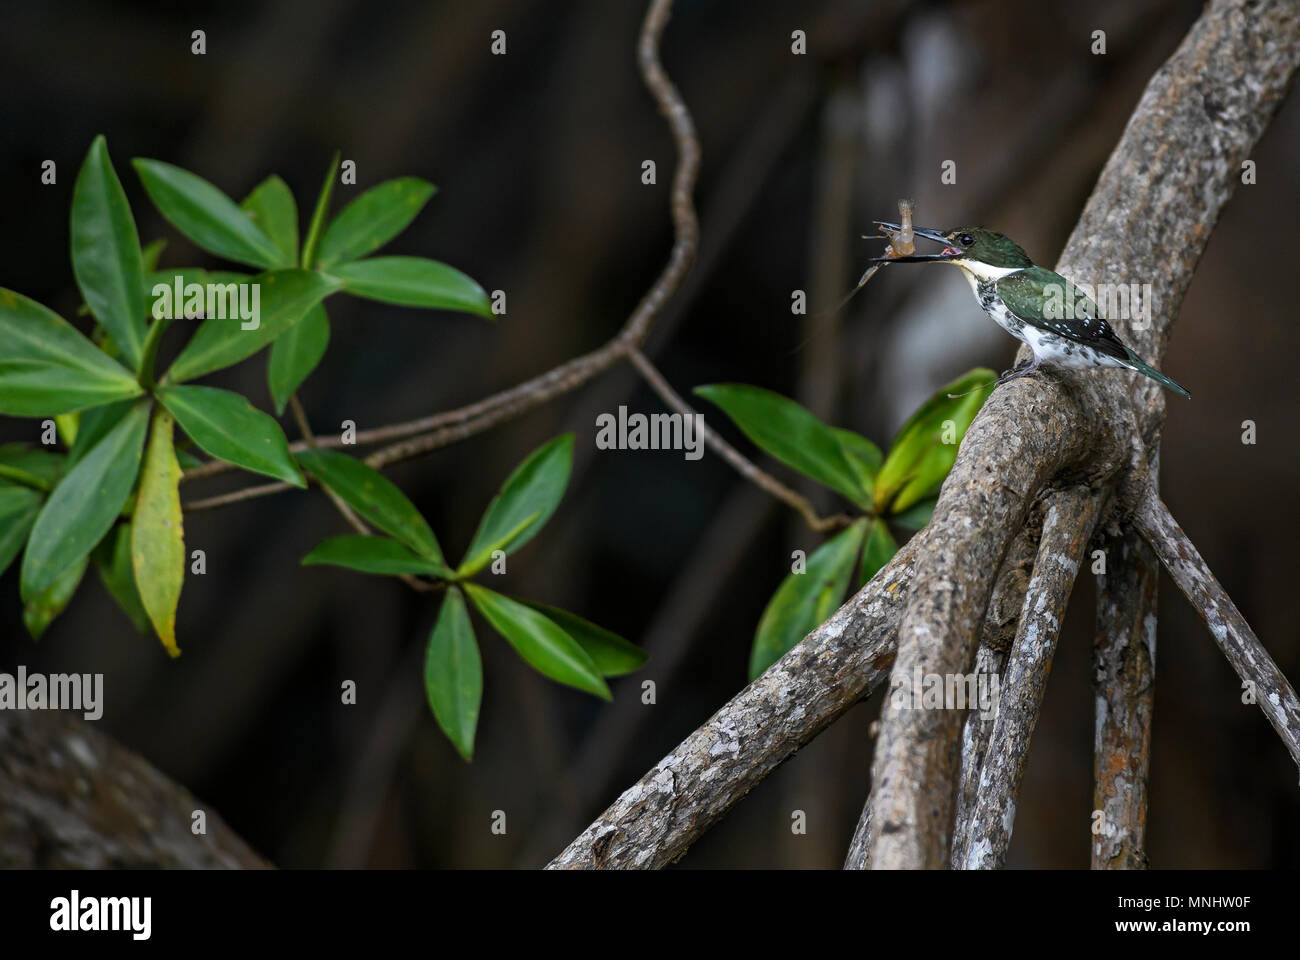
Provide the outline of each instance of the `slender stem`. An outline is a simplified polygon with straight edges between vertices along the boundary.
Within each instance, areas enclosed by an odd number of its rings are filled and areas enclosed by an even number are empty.
[[[820,517],[809,500],[757,467],[704,423],[701,416],[698,421],[700,434],[705,443],[736,469],[741,475],[799,512],[810,528],[818,532],[825,532],[846,527],[854,522],[854,518],[843,514],[839,514],[824,518]],[[685,418],[695,419],[698,415],[680,396],[638,348],[630,348],[629,359],[645,380],[667,405]]]
[[[314,265],[320,237],[329,205],[340,161],[341,153],[337,150],[333,157],[317,200],[302,251],[301,264],[304,269],[311,269]]]
[[[351,526],[360,534],[364,536],[371,535],[373,531],[337,493],[322,482],[321,486],[338,511]],[[310,426],[306,413],[295,391],[290,397],[290,405],[295,419],[306,443],[313,449],[317,446],[316,437]],[[426,592],[441,588],[441,584],[423,580],[411,574],[402,574],[398,577],[410,587],[420,592]]]
[[[11,480],[21,485],[37,490],[47,492],[51,490],[51,485],[43,479],[20,469],[0,464],[0,478]]]

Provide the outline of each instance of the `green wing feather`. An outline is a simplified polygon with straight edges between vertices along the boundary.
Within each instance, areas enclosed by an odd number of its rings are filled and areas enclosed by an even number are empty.
[[[1189,392],[1179,384],[1142,360],[1138,354],[1122,342],[1106,320],[1099,318],[1096,304],[1070,281],[1054,272],[1038,266],[1034,266],[999,279],[996,283],[996,292],[1009,312],[1027,324],[1099,350],[1183,396],[1191,398]]]

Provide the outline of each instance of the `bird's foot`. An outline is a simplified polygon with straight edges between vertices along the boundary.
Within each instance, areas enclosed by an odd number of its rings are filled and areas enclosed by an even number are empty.
[[[1016,379],[1024,377],[1037,375],[1040,361],[1036,360],[1026,363],[1003,372],[994,386],[999,386]]]

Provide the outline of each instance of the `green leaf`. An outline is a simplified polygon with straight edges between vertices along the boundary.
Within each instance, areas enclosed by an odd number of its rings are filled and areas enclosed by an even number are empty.
[[[12,291],[0,287],[0,413],[16,416],[52,416],[142,394],[142,389],[130,372],[100,350],[70,324],[40,304]]]
[[[0,480],[5,480],[37,490],[48,492],[56,485],[63,475],[66,459],[65,455],[29,446],[22,443],[0,444]]]
[[[545,616],[517,601],[472,583],[465,583],[464,587],[474,605],[495,630],[502,635],[529,664],[552,679],[608,700],[613,698],[591,658],[581,646],[558,625]]]
[[[540,510],[535,512],[519,520],[516,526],[503,533],[497,540],[484,545],[477,553],[463,560],[455,573],[456,577],[462,579],[472,576],[488,565],[497,551],[502,551],[540,515]]]
[[[493,319],[490,301],[480,285],[462,272],[441,262],[417,257],[391,256],[373,258],[337,265],[329,272],[343,282],[346,292],[362,297],[396,305],[462,311]]]
[[[930,521],[937,502],[937,495],[921,501],[906,510],[891,517],[892,521],[897,525],[906,529],[919,530],[925,527]]]
[[[337,150],[333,157],[317,199],[302,252],[302,267],[309,269],[314,267],[317,250],[328,209],[339,167],[340,154]]]
[[[46,489],[53,487],[64,474],[66,459],[65,455],[23,443],[9,443],[0,445],[0,466],[7,466],[18,469],[40,480]]]
[[[273,244],[278,252],[278,260],[271,266],[282,267],[295,267],[298,263],[298,241],[297,208],[292,192],[280,177],[273,175],[261,182],[240,205],[241,209]]]
[[[143,276],[142,256],[137,231],[127,199],[108,154],[105,138],[101,135],[93,140],[74,187],[71,215],[71,259],[77,284],[90,311],[120,349],[133,369],[138,368],[145,336],[145,304],[142,298]]]
[[[111,527],[129,496],[138,471],[148,421],[149,403],[142,400],[63,477],[46,502],[32,529],[22,564],[21,590],[25,599],[43,592],[64,570],[89,553]]]
[[[601,675],[607,677],[624,675],[640,669],[648,659],[648,655],[644,650],[616,634],[563,609],[524,600],[526,605],[540,613],[556,624],[578,643],[590,657]]]
[[[241,394],[204,386],[169,386],[156,390],[156,397],[170,412],[187,435],[208,455],[303,488],[306,484],[290,453],[287,441],[278,423],[271,417],[253,407]]]
[[[86,410],[79,423],[76,437],[67,456],[67,468],[74,466],[108,434],[136,404],[136,400],[128,399]]]
[[[875,478],[880,468],[883,458],[880,449],[871,441],[857,433],[846,429],[832,428],[833,433],[839,442],[846,459],[864,492],[870,497],[874,490]]]
[[[75,411],[70,413],[57,415],[55,419],[58,439],[68,448],[72,447],[76,440],[81,421],[81,411]]]
[[[156,270],[158,261],[167,244],[166,238],[158,238],[142,248],[141,253],[142,269],[146,274]]]
[[[348,204],[332,222],[321,241],[315,265],[326,270],[336,264],[354,260],[367,255],[385,244],[408,226],[437,189],[431,184],[417,177],[405,177],[382,183],[366,191]]]
[[[431,558],[418,556],[402,544],[385,537],[351,535],[329,538],[321,542],[301,561],[303,565],[329,564],[367,573],[385,575],[428,575],[438,577],[449,577],[452,573],[444,565]]]
[[[425,689],[428,701],[439,725],[466,762],[471,760],[482,695],[483,680],[481,659],[462,592],[454,586],[449,588],[427,646],[424,670]]]
[[[241,361],[260,350],[302,319],[309,310],[337,288],[336,281],[314,272],[293,269],[259,274],[247,282],[259,285],[260,314],[256,329],[243,329],[243,322],[237,317],[228,319],[210,318],[203,321],[187,345],[171,366],[164,379],[172,383],[187,381]]]
[[[131,547],[131,527],[128,522],[119,525],[103,539],[91,554],[102,582],[119,607],[127,616],[138,631],[143,634],[149,630],[150,622],[142,603],[136,583],[132,564]]]
[[[865,505],[870,503],[868,489],[860,481],[858,471],[851,465],[839,438],[832,429],[799,404],[772,391],[744,384],[699,385],[694,392],[720,407],[757,446],[798,471],[839,492],[855,503]]]
[[[953,464],[966,430],[995,385],[996,375],[986,368],[975,368],[940,389],[913,414],[900,430],[876,479],[875,506],[878,511],[900,512],[938,490]]]
[[[445,569],[446,563],[436,537],[423,517],[399,488],[377,471],[360,461],[334,450],[316,449],[299,452],[296,457],[300,465],[325,486],[351,506],[361,517],[407,546],[421,556],[435,561]]]
[[[865,585],[885,566],[899,549],[887,525],[883,520],[876,518],[871,523],[862,554],[859,575],[859,586]]]
[[[755,679],[831,615],[844,597],[857,555],[867,530],[867,521],[863,518],[821,546],[807,558],[805,572],[788,574],[769,602],[759,622],[751,651],[749,678]]]
[[[44,498],[40,491],[23,486],[0,483],[0,575],[6,570],[20,551],[39,512]]]
[[[206,180],[181,168],[161,161],[135,158],[133,164],[150,198],[167,220],[199,247],[226,259],[262,268],[274,268],[280,261],[280,254],[275,245],[227,195]]]
[[[23,622],[34,640],[39,640],[50,624],[66,607],[77,590],[87,565],[87,557],[83,556],[59,575],[49,586],[37,594],[24,600]]]
[[[533,452],[512,473],[485,512],[458,572],[460,576],[471,576],[487,564],[493,550],[500,549],[508,553],[520,548],[537,533],[555,511],[568,483],[572,462],[574,435],[570,433],[555,438]]]
[[[142,605],[169,655],[176,658],[180,655],[175,636],[175,618],[185,572],[185,550],[183,538],[183,521],[178,490],[181,472],[173,450],[173,418],[166,409],[160,408],[154,413],[150,439],[142,471],[138,498],[131,522],[131,550],[132,566]]]
[[[273,342],[268,360],[268,384],[277,415],[282,415],[290,397],[317,366],[326,351],[330,336],[330,324],[324,305],[318,303],[297,323],[292,326]]]

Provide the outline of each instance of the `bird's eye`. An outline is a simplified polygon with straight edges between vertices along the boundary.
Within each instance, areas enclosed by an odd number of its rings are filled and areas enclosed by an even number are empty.
[[[974,238],[969,234],[960,234],[957,239],[964,246],[969,246],[973,244]]]

